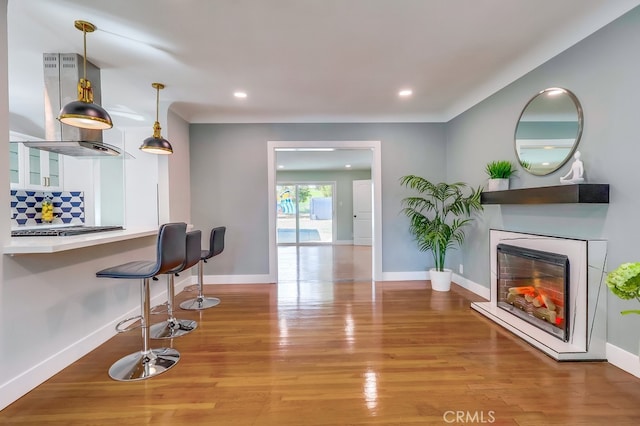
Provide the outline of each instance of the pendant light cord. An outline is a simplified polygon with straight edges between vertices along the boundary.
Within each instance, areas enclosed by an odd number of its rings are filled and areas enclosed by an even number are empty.
[[[156,87],[157,94],[156,103],[156,122],[159,122],[159,96],[160,86]]]

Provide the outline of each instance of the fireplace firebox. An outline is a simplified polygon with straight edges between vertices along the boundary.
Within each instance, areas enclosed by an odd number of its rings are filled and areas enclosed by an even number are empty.
[[[498,307],[517,316],[563,341],[568,341],[570,312],[569,297],[569,259],[566,255],[536,250],[505,244],[497,244],[497,285]]]

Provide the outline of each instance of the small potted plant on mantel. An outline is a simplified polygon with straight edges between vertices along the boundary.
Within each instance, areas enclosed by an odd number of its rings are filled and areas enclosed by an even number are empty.
[[[486,165],[485,170],[489,177],[487,188],[488,191],[492,191],[509,190],[509,180],[516,172],[511,162],[506,160],[499,160],[497,161],[492,161]]]
[[[408,175],[401,178],[401,185],[417,191],[418,195],[402,199],[403,212],[410,220],[409,230],[417,242],[420,251],[431,251],[436,266],[429,271],[432,289],[438,291],[449,291],[451,282],[452,270],[444,268],[447,251],[463,243],[465,236],[463,228],[472,222],[471,213],[483,210],[480,200],[482,191],[480,187],[476,189],[471,188],[470,194],[464,194],[469,185],[460,182],[454,183],[433,183],[421,177],[413,175]]]

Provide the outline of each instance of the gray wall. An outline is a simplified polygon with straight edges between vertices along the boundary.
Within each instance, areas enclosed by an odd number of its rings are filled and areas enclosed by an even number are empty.
[[[370,170],[354,170],[350,171],[278,171],[276,175],[276,183],[324,182],[335,182],[336,186],[334,195],[335,201],[336,220],[337,234],[334,239],[336,242],[353,240],[353,189],[352,185],[354,180],[363,180],[372,178]]]
[[[523,107],[535,93],[549,87],[565,87],[576,94],[584,109],[584,132],[579,146],[588,182],[611,184],[611,203],[605,206],[571,205],[509,206],[487,206],[479,225],[470,232],[467,243],[456,260],[464,263],[465,275],[472,281],[489,286],[488,228],[493,228],[608,240],[608,270],[623,262],[640,261],[640,226],[637,219],[640,208],[640,192],[638,188],[638,159],[640,155],[640,144],[637,129],[640,93],[640,8],[636,8],[615,22],[559,55],[453,120],[447,125],[447,179],[480,184],[485,182],[484,165],[491,160],[504,159],[515,161],[513,139],[516,122]],[[638,301],[623,301],[611,295],[608,299],[608,342],[636,354],[640,335],[640,316],[620,316],[619,310],[638,308]],[[538,177],[528,174],[520,168],[519,177],[511,180],[512,187],[532,187],[559,184],[559,178],[570,169],[571,161],[558,171],[546,177]]]
[[[224,225],[228,227],[225,252],[216,262],[205,265],[205,274],[234,275],[268,274],[268,186],[267,141],[338,141],[381,140],[382,171],[382,206],[383,272],[424,270],[431,261],[425,253],[419,253],[407,232],[407,220],[399,214],[400,200],[409,194],[398,183],[400,177],[406,174],[418,174],[434,180],[442,180],[445,176],[445,124],[439,123],[343,123],[339,124],[191,124],[190,129],[190,145],[192,220],[196,228],[202,229],[205,233],[214,226]]]

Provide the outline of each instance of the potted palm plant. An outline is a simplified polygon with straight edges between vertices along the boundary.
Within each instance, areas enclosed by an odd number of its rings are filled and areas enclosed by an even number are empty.
[[[496,161],[492,161],[485,166],[485,171],[489,176],[487,187],[487,191],[508,190],[509,188],[509,178],[516,173],[516,170],[511,162],[506,160],[500,160]]]
[[[417,242],[420,251],[430,251],[433,256],[435,267],[430,270],[430,278],[433,290],[440,291],[448,291],[450,287],[452,271],[444,268],[447,251],[463,243],[465,236],[463,228],[472,222],[472,213],[483,210],[480,200],[482,191],[480,187],[473,189],[463,182],[449,183],[433,183],[421,177],[414,175],[408,175],[401,178],[401,185],[416,191],[418,195],[405,198],[401,201],[403,206],[402,212],[411,220],[409,230]]]

